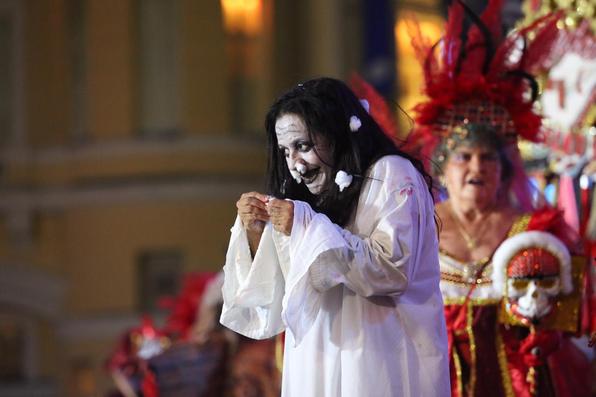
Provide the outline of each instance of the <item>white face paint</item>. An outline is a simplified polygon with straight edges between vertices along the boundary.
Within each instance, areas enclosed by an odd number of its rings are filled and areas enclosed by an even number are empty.
[[[294,114],[284,114],[277,119],[275,127],[279,150],[283,152],[289,171],[297,182],[304,181],[307,188],[312,194],[320,194],[331,173],[331,168],[328,164],[331,162],[332,156],[326,144],[322,142],[313,142],[310,137],[302,118]]]

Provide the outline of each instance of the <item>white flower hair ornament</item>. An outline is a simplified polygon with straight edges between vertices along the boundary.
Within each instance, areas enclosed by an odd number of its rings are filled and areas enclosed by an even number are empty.
[[[360,119],[356,116],[355,115],[351,116],[349,124],[350,130],[353,132],[355,132],[359,130],[362,124]]]
[[[366,111],[366,112],[370,114],[370,105],[367,99],[361,99],[359,100],[361,104]]]
[[[338,171],[335,178],[335,182],[338,186],[339,187],[339,191],[341,192],[346,188],[350,186],[353,180],[353,176],[349,174],[342,170]]]

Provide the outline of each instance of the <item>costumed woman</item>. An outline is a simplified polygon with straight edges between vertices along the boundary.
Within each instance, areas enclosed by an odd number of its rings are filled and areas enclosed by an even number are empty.
[[[434,173],[445,189],[447,198],[436,206],[436,211],[441,221],[440,244],[441,291],[444,299],[449,342],[451,396],[589,396],[589,368],[586,358],[554,327],[542,327],[544,317],[557,307],[559,295],[580,291],[581,283],[570,284],[570,260],[563,260],[565,253],[578,247],[557,211],[542,207],[539,195],[532,194],[517,148],[517,136],[537,141],[541,122],[533,107],[537,92],[536,83],[528,73],[533,63],[548,55],[548,46],[556,35],[555,18],[545,17],[528,28],[503,38],[500,25],[501,1],[491,0],[479,19],[460,1],[450,7],[446,33],[439,47],[425,42],[419,33],[414,35],[413,42],[424,68],[426,101],[415,108],[417,126],[409,141],[421,146],[435,162]],[[549,236],[517,243],[513,252],[502,256],[497,268],[493,255],[500,246],[516,235],[531,230],[539,230]],[[532,313],[524,313],[523,321],[506,323],[503,312],[519,310],[527,298],[531,299]],[[462,27],[466,13],[472,20],[473,26],[462,35]],[[525,252],[526,256],[539,251],[531,260],[521,260],[515,255]],[[552,239],[565,242],[556,246],[558,251],[549,247]],[[575,300],[569,303],[577,313],[579,302]],[[532,42],[526,38],[531,30],[536,37]],[[569,320],[577,331],[577,316]],[[493,282],[497,274],[503,279],[500,283]],[[515,300],[513,286],[520,290]]]
[[[365,106],[342,81],[329,78],[319,78],[300,84],[275,101],[266,117],[269,157],[267,194],[252,192],[243,194],[237,203],[238,215],[232,230],[224,271],[222,324],[250,338],[268,338],[285,330],[282,396],[449,396],[447,342],[439,284],[438,245],[430,183],[420,163],[399,150],[368,113]]]

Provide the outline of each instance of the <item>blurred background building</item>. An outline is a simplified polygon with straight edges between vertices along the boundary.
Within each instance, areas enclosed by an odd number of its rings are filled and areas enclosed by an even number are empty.
[[[325,75],[346,79],[355,71],[408,111],[417,100],[421,82],[419,67],[411,52],[404,18],[415,15],[428,36],[439,39],[447,4],[439,0],[7,0],[0,1],[0,396],[102,396],[112,386],[103,364],[121,331],[138,323],[143,312],[159,317],[158,298],[176,293],[183,272],[221,269],[238,196],[245,191],[262,189],[266,158],[262,123],[267,108],[279,93],[307,78]],[[521,15],[519,1],[507,1],[505,20],[511,26]],[[406,135],[410,121],[402,118],[402,134]],[[468,2],[481,9],[485,1]]]

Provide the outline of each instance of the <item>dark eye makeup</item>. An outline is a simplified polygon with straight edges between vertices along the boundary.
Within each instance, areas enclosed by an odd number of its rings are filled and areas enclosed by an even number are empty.
[[[308,141],[298,140],[300,141],[293,142],[292,145],[294,149],[295,150],[299,152],[304,153],[308,152],[313,149],[314,145],[312,142]],[[278,148],[283,154],[286,157],[290,156],[289,155],[289,149],[285,147],[280,145]]]
[[[301,152],[306,152],[310,151],[313,147],[314,146],[312,142],[306,141],[299,141],[295,143],[295,149]]]

